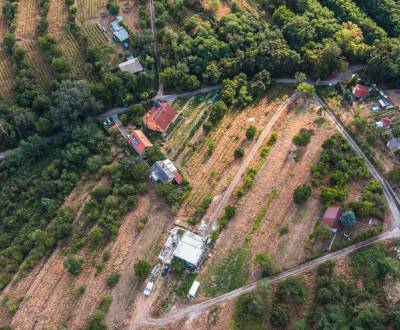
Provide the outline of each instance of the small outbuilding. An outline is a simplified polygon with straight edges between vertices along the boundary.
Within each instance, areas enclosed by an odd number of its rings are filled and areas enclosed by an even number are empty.
[[[132,129],[132,130],[128,137],[129,137],[129,141],[133,147],[136,152],[141,156],[143,156],[146,150],[151,147],[153,146],[151,142],[150,141],[141,130]]]
[[[125,42],[126,44],[129,39],[129,34],[128,32],[121,24],[122,21],[118,20],[114,20],[116,21],[111,22],[110,28],[113,35],[113,39],[117,42],[124,44]]]
[[[182,184],[183,180],[183,179],[179,171],[176,167],[171,160],[167,159],[165,160],[155,162],[151,168],[151,176],[150,174],[151,179],[155,182],[166,183],[171,183],[175,181],[178,184]]]
[[[387,146],[391,152],[394,152],[400,149],[400,139],[398,138],[393,138],[388,141]]]
[[[162,133],[165,133],[173,122],[175,121],[178,116],[178,114],[171,104],[167,102],[157,102],[155,106],[149,111],[145,117],[144,122],[149,129],[155,131]]]
[[[368,86],[360,84],[358,84],[353,88],[352,93],[354,97],[354,98],[359,99],[363,99],[367,97],[369,93],[369,89]]]
[[[341,228],[340,218],[342,213],[342,211],[340,207],[328,207],[325,212],[323,217],[322,222],[323,223],[331,227],[331,229],[335,231]]]
[[[193,299],[195,297],[200,286],[200,282],[196,281],[194,281],[189,291],[188,296],[189,299]]]
[[[119,67],[122,72],[129,72],[133,74],[137,73],[143,70],[143,68],[141,64],[137,58],[132,58],[134,57],[130,58],[126,61],[119,64]]]

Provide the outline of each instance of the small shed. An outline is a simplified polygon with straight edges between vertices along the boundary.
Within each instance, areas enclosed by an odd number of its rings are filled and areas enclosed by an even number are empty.
[[[388,141],[387,146],[391,152],[394,152],[400,149],[400,139],[398,138],[393,138]]]
[[[186,231],[183,235],[176,248],[173,253],[173,257],[177,258],[183,261],[188,269],[194,269],[198,267],[202,258],[203,254],[205,250],[205,242],[202,237],[191,232]]]
[[[131,58],[126,61],[119,64],[119,67],[121,71],[125,72],[129,72],[133,74],[134,74],[143,70],[143,68],[141,64],[137,58]]]
[[[133,129],[129,135],[129,141],[137,153],[141,156],[143,156],[143,155],[147,149],[153,146],[152,144],[142,131]]]
[[[363,99],[367,97],[369,93],[369,89],[368,86],[360,84],[358,84],[353,88],[352,92],[353,96],[357,99]]]
[[[191,299],[195,297],[200,286],[200,282],[196,281],[194,281],[190,289],[188,294],[188,298]]]
[[[129,39],[129,34],[127,30],[122,26],[118,20],[116,20],[112,22],[110,27],[113,34],[113,36],[114,40],[118,42],[123,43]]]
[[[340,207],[328,207],[325,212],[323,217],[322,222],[323,223],[331,227],[331,229],[336,230],[340,228],[341,228],[340,217],[342,213],[342,211]]]

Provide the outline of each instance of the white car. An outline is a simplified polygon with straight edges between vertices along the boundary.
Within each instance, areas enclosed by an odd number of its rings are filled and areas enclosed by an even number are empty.
[[[146,286],[144,290],[144,294],[145,296],[149,296],[150,295],[152,291],[154,286],[154,282],[153,281],[149,281]]]

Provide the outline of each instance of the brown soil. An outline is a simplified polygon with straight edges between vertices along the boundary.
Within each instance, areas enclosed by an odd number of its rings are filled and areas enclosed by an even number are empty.
[[[139,9],[138,5],[136,1],[128,0],[119,0],[119,4],[121,9],[120,14],[124,17],[125,21],[125,23],[132,32],[136,32],[140,31],[140,24]],[[128,12],[124,12],[124,7],[126,11]]]
[[[222,121],[207,137],[207,141],[200,143],[198,150],[188,156],[183,162],[193,189],[178,214],[178,218],[185,219],[193,214],[196,208],[205,197],[209,194],[214,196],[220,193],[226,188],[236,171],[240,166],[241,161],[234,159],[234,150],[239,147],[245,149],[245,155],[257,139],[248,142],[245,137],[245,131],[251,125],[256,126],[259,132],[270,119],[275,111],[283,101],[275,98],[277,94],[277,90],[273,90],[270,95],[260,101],[260,103],[241,112],[227,114]],[[208,141],[212,141],[216,143],[216,148],[210,156],[208,153]],[[286,94],[281,98],[287,98]]]
[[[28,39],[32,40],[36,35],[37,27],[38,7],[36,0],[19,0],[18,11],[16,21],[16,29],[15,33],[16,37],[19,37],[23,39]]]
[[[315,111],[316,105],[313,104],[300,112],[293,110],[288,114],[276,129],[278,140],[272,148],[264,166],[257,175],[256,180],[252,188],[238,203],[237,214],[224,230],[217,242],[216,249],[219,255],[224,255],[228,250],[244,245],[246,238],[251,238],[248,245],[251,256],[264,251],[274,257],[276,265],[283,268],[293,266],[304,260],[306,256],[303,246],[314,226],[316,220],[320,215],[320,204],[317,199],[311,198],[301,207],[296,206],[293,201],[293,191],[299,185],[310,181],[310,167],[318,158],[322,144],[334,131],[331,125],[319,128],[313,126],[313,122],[317,116]],[[315,134],[311,139],[310,143],[303,152],[302,156],[297,162],[287,161],[288,153],[295,148],[292,142],[293,137],[304,127],[314,128]],[[273,188],[277,190],[278,194],[270,205],[265,217],[256,231],[251,235],[251,228],[258,213],[265,203]],[[289,233],[279,237],[279,230],[283,225],[288,225]]]
[[[391,99],[393,103],[399,107],[400,107],[400,89],[394,89],[392,90],[386,90],[385,92],[387,96]]]
[[[215,10],[216,19],[219,21],[223,16],[230,14],[232,10],[230,6],[226,1],[222,0],[220,0],[219,3],[218,7]],[[203,7],[207,9],[208,10],[212,7],[213,3],[213,1],[211,0],[204,0],[202,1],[201,2]]]
[[[68,9],[66,5],[64,0],[51,0],[50,2],[49,11],[47,16],[49,21],[49,29],[48,27],[49,34],[61,33],[64,25],[67,20],[68,16]]]
[[[66,326],[70,329],[82,329],[86,325],[102,297],[106,294],[112,294],[113,300],[107,321],[110,327],[119,328],[125,318],[131,304],[140,286],[133,273],[133,263],[138,259],[147,259],[157,255],[161,235],[165,230],[172,218],[168,212],[169,208],[160,202],[151,188],[148,195],[140,199],[136,210],[126,216],[115,241],[111,242],[108,247],[111,257],[100,274],[96,276],[94,267],[95,263],[101,261],[101,251],[93,252],[86,249],[79,253],[85,260],[83,272],[75,278],[68,274],[63,265],[65,256],[61,250],[57,249],[48,260],[39,265],[27,276],[9,285],[2,294],[1,298],[7,296],[13,301],[21,300],[18,310],[12,320],[2,319],[4,323],[10,321],[11,326],[16,329],[59,329]],[[79,210],[86,199],[95,182],[91,181],[84,185],[78,186],[65,201],[65,205],[75,211],[79,220]],[[106,281],[107,276],[113,272],[121,272],[121,278],[117,286],[111,291],[107,288]],[[136,226],[139,217],[146,214],[150,217],[143,231],[139,233]],[[79,296],[76,290],[80,285],[85,285],[86,289],[83,295]]]

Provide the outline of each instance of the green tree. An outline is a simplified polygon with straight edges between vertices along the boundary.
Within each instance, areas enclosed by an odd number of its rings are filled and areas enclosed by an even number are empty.
[[[136,275],[142,280],[148,277],[151,271],[151,266],[147,261],[143,260],[138,260],[134,265],[134,270]]]
[[[234,151],[234,155],[235,159],[238,159],[243,158],[244,154],[244,152],[243,148],[236,148]]]
[[[68,271],[71,275],[75,276],[79,275],[82,269],[83,264],[83,260],[84,259],[80,258],[79,259],[72,255],[69,255],[65,261],[64,262],[64,266]]]
[[[249,140],[253,139],[257,132],[257,128],[254,126],[252,125],[248,127],[246,131],[246,138]]]
[[[106,283],[109,288],[114,288],[119,281],[121,274],[119,273],[114,273],[116,272],[112,273],[107,277]]]
[[[269,255],[265,253],[260,253],[255,256],[254,262],[260,269],[263,277],[271,276],[274,272],[273,260],[272,256]]]
[[[356,221],[356,217],[353,211],[347,211],[343,213],[340,218],[341,223],[346,227],[351,227],[355,225]]]
[[[283,304],[275,304],[273,307],[270,319],[271,324],[276,327],[285,327],[289,324],[290,320],[289,308],[287,305]]]
[[[395,184],[400,184],[400,166],[396,165],[398,166],[394,166],[393,169],[388,172],[388,178]]]
[[[296,204],[303,204],[307,201],[311,194],[311,186],[307,185],[308,184],[305,184],[298,186],[295,190],[293,194],[293,199]]]
[[[303,96],[307,98],[311,98],[315,93],[315,88],[313,85],[303,82],[299,84],[298,84],[296,88],[296,91],[303,95]]]

